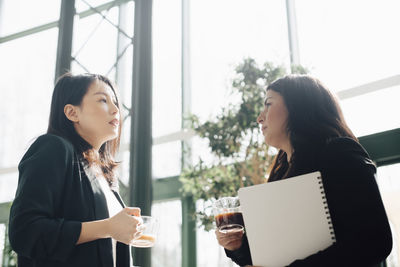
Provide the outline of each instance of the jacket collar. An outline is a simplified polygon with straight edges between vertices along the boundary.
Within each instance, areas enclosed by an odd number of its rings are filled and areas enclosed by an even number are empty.
[[[80,167],[82,167],[84,176],[87,178],[90,183],[93,195],[94,211],[96,221],[97,220],[109,218],[109,216],[106,199],[102,189],[93,169],[80,157],[79,162]],[[112,248],[110,239],[98,239],[98,245],[99,253],[103,263],[105,263],[105,266],[112,266]],[[130,248],[129,246],[119,242],[117,242],[117,266],[130,266]],[[112,191],[122,207],[126,206],[120,195],[117,191],[112,190]],[[81,173],[81,168],[79,168],[79,169]]]

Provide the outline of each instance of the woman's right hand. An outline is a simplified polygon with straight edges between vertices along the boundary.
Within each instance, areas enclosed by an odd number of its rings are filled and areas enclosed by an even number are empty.
[[[128,245],[135,237],[138,232],[137,227],[140,222],[140,208],[132,207],[125,207],[124,209],[112,217],[108,219],[109,233],[111,237],[118,241]]]
[[[216,237],[218,241],[219,244],[226,249],[231,251],[239,249],[241,247],[244,233],[243,231],[237,231],[233,232],[221,233],[217,228],[215,231]]]

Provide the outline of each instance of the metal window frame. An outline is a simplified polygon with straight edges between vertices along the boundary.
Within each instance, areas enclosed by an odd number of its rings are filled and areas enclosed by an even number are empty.
[[[15,33],[4,36],[0,36],[0,44],[3,43],[11,41],[17,39],[25,37],[29,35],[44,31],[50,29],[57,27],[59,24],[59,20],[58,20],[56,21],[55,21],[40,25]],[[101,11],[108,10],[115,6],[118,6],[124,3],[130,2],[135,0],[114,0],[95,7],[95,9],[96,10],[90,9],[90,8],[84,11],[77,13],[76,16],[77,16],[81,19],[97,13],[97,12],[94,10]]]
[[[152,95],[152,0],[135,0],[134,29],[134,42],[132,82],[132,101],[131,99],[133,113],[131,114],[130,153],[129,184],[130,197],[129,202],[131,206],[140,207],[142,215],[151,215],[152,195]],[[133,256],[134,265],[138,265],[146,267],[151,267],[151,250],[146,250],[133,248]]]

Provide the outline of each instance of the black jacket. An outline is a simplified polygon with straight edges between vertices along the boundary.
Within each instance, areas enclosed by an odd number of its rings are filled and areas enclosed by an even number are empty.
[[[366,152],[361,145],[349,138],[335,138],[319,151],[314,159],[310,159],[308,164],[304,163],[298,168],[302,170],[297,175],[317,171],[321,172],[325,191],[336,238],[336,243],[324,250],[302,259],[297,260],[290,264],[291,267],[333,267],[358,266],[362,267],[373,266],[380,263],[390,254],[392,246],[392,239],[390,227],[375,178],[376,168]],[[235,251],[226,251],[227,256],[240,265],[252,265],[247,239],[245,238],[241,248]]]
[[[109,217],[106,200],[97,179],[87,170],[85,165],[76,152],[72,144],[65,139],[54,135],[47,134],[39,137],[30,147],[19,164],[19,180],[15,198],[10,211],[9,228],[9,235],[11,246],[18,255],[18,266],[65,267],[113,266],[111,238],[101,239],[77,245],[76,243],[80,235],[82,222],[104,219]],[[117,267],[129,267],[129,246],[117,242]],[[123,207],[123,203],[117,192],[114,193]]]

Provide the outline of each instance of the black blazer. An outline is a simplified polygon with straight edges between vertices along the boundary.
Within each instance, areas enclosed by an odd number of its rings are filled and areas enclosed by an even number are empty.
[[[376,168],[366,152],[361,145],[349,138],[335,138],[319,151],[316,157],[298,167],[301,171],[295,175],[299,175],[315,171],[321,171],[325,191],[336,238],[336,243],[324,250],[305,258],[294,261],[288,266],[295,267],[335,267],[358,266],[362,267],[373,266],[380,263],[390,254],[392,246],[392,239],[390,227],[375,178]],[[252,265],[247,239],[245,237],[241,248],[235,251],[226,251],[227,256],[240,265]]]
[[[56,135],[47,134],[39,137],[30,147],[19,164],[19,180],[15,198],[10,211],[9,226],[9,235],[11,246],[18,255],[18,266],[63,267],[98,266],[113,267],[111,238],[101,239],[77,245],[76,243],[80,235],[82,222],[104,219],[109,217],[106,200],[98,181],[85,165],[70,142]],[[117,267],[129,267],[130,250],[127,245],[117,242]],[[124,205],[118,193],[113,192],[123,207]]]

